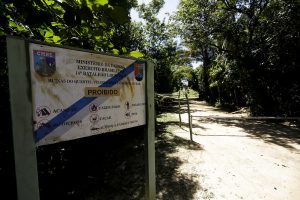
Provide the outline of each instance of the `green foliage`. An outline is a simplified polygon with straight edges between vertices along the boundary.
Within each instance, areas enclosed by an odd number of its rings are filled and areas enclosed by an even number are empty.
[[[176,63],[177,49],[176,41],[171,33],[171,24],[159,20],[156,16],[159,10],[163,5],[164,2],[161,0],[153,0],[148,5],[142,4],[139,8],[140,15],[145,21],[145,23],[137,23],[133,24],[135,30],[133,33],[136,39],[134,43],[140,51],[144,54],[146,59],[151,60],[156,63],[155,74],[155,90],[160,93],[171,92],[173,90],[171,73],[171,66]]]
[[[141,52],[137,51],[131,51],[129,55],[133,57],[139,58],[144,56]]]
[[[174,90],[177,91],[182,87],[181,79],[183,78],[187,78],[189,82],[189,85],[190,87],[196,84],[195,74],[193,68],[189,66],[173,66],[175,69],[171,72],[173,72],[172,74]]]
[[[150,22],[157,19],[157,18],[154,17],[160,10],[163,6],[164,4],[164,0],[153,0],[147,5],[144,3],[140,6],[138,8],[140,15],[140,17],[144,19],[148,22]]]
[[[192,80],[193,76],[192,73],[193,75],[193,68],[189,66],[179,66],[177,67],[176,67],[173,73],[173,79],[176,81],[180,80],[179,81],[183,78],[188,78],[186,79]]]
[[[1,18],[0,35],[13,35],[59,44],[74,46],[94,50],[122,54],[126,54],[133,50],[131,45],[130,28],[131,30],[129,12],[130,8],[135,5],[134,1],[131,2],[124,0],[116,2],[105,0],[71,0],[67,1],[49,0],[30,0],[26,1],[14,0],[8,0],[0,3]]]
[[[252,114],[257,115],[300,115],[300,104],[299,100],[300,86],[299,80],[296,76],[299,72],[299,59],[297,53],[300,49],[299,41],[300,19],[300,4],[296,1],[284,1],[280,0],[272,1],[257,1],[253,0],[249,1],[240,0],[220,1],[198,0],[182,0],[176,16],[178,26],[178,30],[181,34],[185,43],[189,48],[193,57],[203,61],[203,67],[197,71],[199,79],[199,93],[202,98],[211,102],[216,102],[237,105],[250,105]]]

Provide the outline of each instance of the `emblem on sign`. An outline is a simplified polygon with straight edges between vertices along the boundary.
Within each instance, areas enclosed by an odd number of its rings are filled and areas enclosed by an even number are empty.
[[[34,64],[34,69],[40,76],[47,77],[51,76],[55,73],[56,69],[55,56],[55,52],[46,51],[38,50],[33,50]]]
[[[139,81],[143,80],[143,73],[145,65],[144,63],[134,63],[134,72],[135,78],[138,82]]]
[[[39,107],[36,109],[36,113],[37,117],[44,118],[48,117],[51,113],[50,109],[46,106],[42,106],[40,107]]]
[[[99,115],[95,114],[92,114],[90,117],[90,121],[91,123],[95,123],[99,121]]]
[[[90,113],[91,112],[96,112],[98,109],[98,105],[93,103],[89,106]]]
[[[37,128],[39,128],[43,126],[47,126],[48,120],[44,119],[40,121],[37,123]]]

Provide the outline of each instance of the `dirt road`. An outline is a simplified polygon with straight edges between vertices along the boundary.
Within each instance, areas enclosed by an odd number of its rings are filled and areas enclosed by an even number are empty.
[[[180,129],[178,125],[178,115],[173,111],[168,114],[173,119],[166,122],[159,122],[166,129],[166,134],[158,137],[157,147],[159,152],[158,159],[158,173],[157,177],[158,189],[158,199],[171,199],[182,200],[192,199],[196,200],[205,199],[227,199],[231,200],[240,199],[257,200],[261,199],[272,200],[300,200],[300,129],[288,123],[270,121],[238,120],[215,120],[211,119],[205,120],[193,118],[193,143],[189,143],[189,130],[187,124],[187,114],[182,114],[183,125]],[[247,112],[235,113],[230,113],[222,111],[206,105],[204,102],[199,102],[193,101],[191,107],[192,115],[203,116],[211,115],[226,116],[246,116]],[[162,143],[167,137],[171,148],[166,149]],[[158,139],[164,137],[163,141]],[[167,171],[171,171],[169,176]],[[169,188],[167,192],[165,188]]]

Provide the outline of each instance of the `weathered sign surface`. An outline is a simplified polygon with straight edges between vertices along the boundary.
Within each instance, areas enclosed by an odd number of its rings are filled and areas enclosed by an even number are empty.
[[[102,133],[114,131],[142,125],[146,124],[145,95],[145,62],[136,60],[93,53],[30,43],[29,48],[32,91],[34,131],[36,144],[37,146],[75,139]]]

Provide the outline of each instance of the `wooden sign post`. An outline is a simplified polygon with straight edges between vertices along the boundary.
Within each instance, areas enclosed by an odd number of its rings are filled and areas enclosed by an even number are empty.
[[[181,79],[181,82],[183,86],[186,99],[188,112],[188,119],[190,134],[190,140],[193,141],[192,130],[192,121],[190,113],[190,108],[188,95],[189,91],[188,84],[189,86],[188,80],[189,79],[185,77]]]
[[[36,154],[36,148],[34,140],[32,118],[32,112],[31,87],[29,79],[30,75],[28,64],[27,46],[25,41],[23,40],[12,38],[7,38],[7,52],[9,79],[11,109],[13,137],[15,164],[17,195],[18,200],[39,200],[39,193],[38,176]]]
[[[146,145],[146,199],[149,200],[155,200],[156,192],[156,188],[155,159],[155,115],[154,94],[154,64],[149,62],[148,61],[148,65],[146,69],[147,85],[146,83],[147,90],[146,94],[147,104],[147,129],[145,137],[146,139],[145,143]]]

